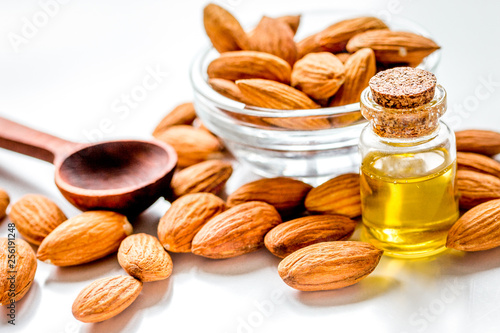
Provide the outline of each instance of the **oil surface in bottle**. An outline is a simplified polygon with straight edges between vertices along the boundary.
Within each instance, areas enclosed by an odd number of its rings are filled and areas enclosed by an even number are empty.
[[[361,169],[361,192],[364,228],[362,234],[363,239],[384,250],[387,255],[399,257],[414,258],[432,255],[445,249],[445,243],[448,229],[459,218],[458,198],[454,181],[456,169],[456,161],[451,159],[448,150],[441,148],[436,148],[423,152],[396,154],[385,154],[378,152],[369,154],[364,158]]]

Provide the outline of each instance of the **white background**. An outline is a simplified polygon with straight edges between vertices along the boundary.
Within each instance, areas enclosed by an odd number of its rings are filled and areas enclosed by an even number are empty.
[[[339,291],[303,293],[291,289],[282,282],[276,271],[278,260],[264,250],[229,260],[214,261],[188,254],[173,255],[174,271],[171,278],[163,282],[146,283],[140,296],[132,306],[116,317],[100,324],[81,324],[72,317],[71,306],[78,292],[96,278],[124,274],[113,255],[94,263],[72,268],[58,268],[40,262],[31,291],[18,303],[15,329],[6,323],[5,309],[0,310],[0,332],[83,332],[292,332],[499,332],[500,325],[500,249],[472,254],[450,252],[428,260],[408,261],[383,258],[373,274],[357,285]],[[193,97],[187,74],[191,59],[208,41],[202,26],[202,11],[205,1],[108,0],[66,1],[55,8],[53,15],[44,23],[41,4],[51,1],[1,0],[0,5],[0,115],[70,140],[83,141],[129,137],[147,137],[164,114],[174,106]],[[389,1],[287,0],[218,0],[245,23],[256,22],[262,14],[273,16],[304,11],[358,9],[390,19],[395,14],[414,20],[426,28],[443,48],[438,80],[449,92],[449,121],[453,128],[483,128],[500,130],[500,83],[499,2],[483,0],[470,1],[402,0]],[[53,183],[53,168],[50,164],[1,150],[0,155],[0,186],[9,192],[13,202],[26,193],[41,193],[55,200],[69,217],[79,213],[63,199]],[[133,107],[116,112],[123,94],[129,94],[154,69],[163,72],[158,86]],[[135,231],[155,234],[158,220],[168,207],[168,203],[160,201],[134,223]],[[18,45],[11,42],[14,35],[23,37],[23,27],[34,20],[40,26]],[[229,192],[251,177],[246,170],[238,170],[228,184]],[[7,219],[0,221],[0,237],[7,234]]]

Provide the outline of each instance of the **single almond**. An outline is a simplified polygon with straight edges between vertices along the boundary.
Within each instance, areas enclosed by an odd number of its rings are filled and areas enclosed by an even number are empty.
[[[294,33],[290,27],[290,25],[282,20],[275,19],[264,16],[253,31],[248,36],[249,46],[250,50],[259,51],[269,53],[286,60],[292,67],[297,57],[297,51],[294,39]]]
[[[360,181],[359,174],[349,173],[333,178],[310,191],[305,200],[305,206],[307,210],[313,213],[326,214],[338,214],[353,218],[361,215]]]
[[[457,162],[458,170],[465,170],[474,171],[495,176],[500,178],[500,163],[493,159],[484,155],[473,153],[461,152],[457,152]]]
[[[349,57],[345,64],[346,71],[344,84],[340,88],[330,102],[329,106],[333,107],[336,106],[340,106],[359,102],[361,93],[368,86],[370,78],[376,74],[377,69],[375,55],[372,49],[365,48],[357,51]]]
[[[122,241],[119,248],[117,257],[120,265],[127,273],[143,282],[149,282],[167,279],[171,275],[173,266],[171,257],[165,250],[157,238],[153,236],[143,233],[129,235]]]
[[[303,291],[332,290],[353,285],[368,276],[377,266],[383,252],[372,245],[364,242],[344,241],[338,241],[334,242],[324,242],[311,245],[294,252],[283,259],[278,266],[278,272],[283,281],[291,287]]]
[[[212,43],[215,49],[221,53],[230,51],[234,51],[249,48],[247,35],[236,18],[225,9],[215,4],[211,3],[204,8],[203,17],[204,25],[206,32]]]
[[[0,306],[6,305],[11,305],[20,300],[29,290],[33,282],[37,267],[37,263],[35,253],[28,243],[21,239],[10,239],[3,237],[0,240]]]
[[[185,167],[201,162],[208,159],[221,157],[221,153],[223,147],[217,137],[203,130],[187,125],[177,125],[168,128],[159,134],[157,138],[158,139],[172,146],[175,150],[178,156],[178,166]]]
[[[458,170],[456,175],[457,183],[457,187],[460,194],[459,204],[461,209],[470,209],[484,202],[496,199],[500,199],[500,178],[491,175],[473,171],[465,170]]]
[[[244,79],[258,78],[272,80],[287,84],[290,84],[291,67],[286,61],[272,54],[255,51],[235,51],[224,53],[210,63],[207,69],[208,78],[220,78],[234,81]]]
[[[162,119],[153,132],[153,136],[157,137],[166,129],[172,126],[179,125],[191,125],[196,117],[196,113],[193,102],[187,102],[179,105],[172,110]]]
[[[291,82],[292,86],[302,91],[314,99],[327,99],[334,95],[344,83],[345,77],[345,68],[342,62],[336,56],[331,53],[325,52],[309,53],[294,64]]]
[[[58,266],[70,266],[82,264],[96,260],[108,255],[117,251],[121,242],[124,238],[132,233],[132,226],[124,215],[108,211],[88,211],[69,219],[58,226],[43,240],[38,249],[37,258],[42,261]]]
[[[456,132],[456,137],[457,151],[470,152],[491,156],[498,154],[500,154],[500,133],[498,132],[483,130],[465,130]]]
[[[226,205],[224,201],[213,194],[207,193],[195,193],[185,195],[173,202],[171,206],[160,220],[158,227],[158,237],[161,243],[166,250],[174,252],[191,252],[191,244],[193,239],[196,234],[203,226],[207,222],[212,218],[221,213],[226,209]]]
[[[192,251],[194,254],[214,259],[220,259],[229,258],[255,251],[263,246],[265,234],[281,222],[281,217],[274,207],[264,202],[248,202],[233,207],[218,215],[213,218],[206,223],[195,236],[192,242]]]
[[[210,160],[193,165],[175,173],[172,179],[171,185],[172,191],[175,197],[180,197],[184,195],[192,193],[205,192],[217,194],[222,190],[233,171],[231,163],[220,160]]]
[[[236,81],[237,86],[239,87],[245,99],[250,105],[266,108],[287,110],[302,109],[313,109],[321,107],[304,93],[285,84],[274,81],[261,79],[249,79],[245,80],[240,80]]]
[[[426,37],[414,33],[408,32],[385,30],[373,30],[359,34],[350,39],[347,45],[347,50],[352,53],[364,48],[369,48],[373,49],[376,58],[378,62],[387,63],[408,63],[413,66],[420,64],[424,58],[440,48],[434,41]]]
[[[36,245],[40,245],[44,238],[60,224],[67,220],[66,216],[54,202],[44,196],[35,194],[29,194],[24,196],[12,205],[9,216],[12,222],[14,222],[19,233],[29,242]]]
[[[356,226],[356,222],[344,216],[338,215],[317,215],[303,217],[286,222],[280,224],[267,233],[264,240],[266,248],[273,254],[279,257],[283,258],[304,247],[317,243],[331,241],[347,240],[353,233]]]
[[[7,192],[0,188],[0,221],[4,216],[5,218],[7,208],[8,208],[10,202],[10,198]]]
[[[301,181],[290,178],[281,177],[275,178],[265,178],[248,183],[242,186],[235,191],[228,197],[227,202],[228,206],[231,207],[247,202],[254,201],[260,201],[265,202],[273,206],[283,215],[288,216],[299,212],[304,209],[304,199],[311,189],[312,186]]]
[[[500,246],[500,200],[492,200],[481,204],[467,211],[452,227],[448,233],[447,242],[446,247],[464,251],[479,251],[491,249]]]
[[[359,17],[357,18],[349,19],[338,22],[317,33],[310,36],[301,41],[297,44],[298,54],[298,59],[303,58],[306,54],[316,52],[329,52],[334,53],[345,52],[348,41],[357,34],[370,30],[377,29],[386,29],[388,28],[384,22],[377,18],[373,17]]]
[[[295,35],[299,27],[301,18],[301,15],[289,15],[285,16],[282,16],[275,19],[288,25],[292,31],[294,35]]]
[[[142,289],[143,283],[130,276],[113,276],[99,279],[93,282],[82,290],[74,301],[72,308],[72,312],[74,317],[81,322],[90,323],[102,322],[119,314],[132,304],[134,300],[138,297]]]

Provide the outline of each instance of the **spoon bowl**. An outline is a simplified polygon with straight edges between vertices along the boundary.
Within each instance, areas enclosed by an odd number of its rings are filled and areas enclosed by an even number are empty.
[[[177,161],[177,155],[172,147],[158,140],[130,140],[112,141],[89,144],[74,143],[34,130],[0,117],[0,147],[15,151],[53,163],[55,167],[55,184],[66,199],[75,206],[83,211],[99,209],[116,211],[128,215],[136,215],[143,211],[156,201],[161,196],[168,196],[170,192],[170,183]]]

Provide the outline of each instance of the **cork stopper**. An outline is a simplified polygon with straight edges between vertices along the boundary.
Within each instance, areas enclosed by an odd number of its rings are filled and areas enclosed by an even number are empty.
[[[397,67],[380,72],[371,78],[369,82],[369,86],[371,90],[374,101],[384,107],[388,108],[401,109],[414,108],[428,103],[434,98],[437,79],[434,74],[421,69],[409,67]]]

